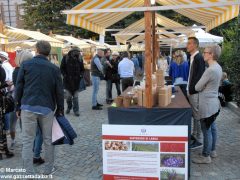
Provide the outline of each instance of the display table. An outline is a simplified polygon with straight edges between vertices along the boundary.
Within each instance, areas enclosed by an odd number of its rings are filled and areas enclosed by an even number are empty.
[[[187,100],[181,90],[180,87],[176,87],[175,98],[173,98],[171,104],[164,108],[154,107],[150,109],[149,109],[142,107],[137,106],[126,108],[121,107],[119,108],[113,107],[109,107],[108,112],[108,118],[109,124],[128,125],[188,125],[188,129],[189,145],[190,143],[191,127],[191,123],[192,111],[190,106]],[[124,96],[130,89],[127,89],[122,95]],[[189,176],[190,174],[190,160],[189,162]],[[190,159],[190,149],[189,151],[189,161]]]

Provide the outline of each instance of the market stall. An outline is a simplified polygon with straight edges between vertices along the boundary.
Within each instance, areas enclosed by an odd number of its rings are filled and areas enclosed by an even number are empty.
[[[127,32],[117,33],[118,41],[125,43],[132,40],[131,38],[136,35],[144,36],[144,38],[140,37],[135,37],[135,42],[144,41],[145,47],[145,86],[138,90],[138,106],[134,105],[136,98],[132,97],[132,94],[136,95],[136,92],[124,92],[123,97],[117,97],[115,107],[109,107],[109,123],[114,124],[165,125],[187,125],[189,132],[188,136],[190,137],[191,119],[191,109],[186,99],[180,89],[176,88],[177,92],[173,92],[175,96],[170,96],[172,88],[164,85],[163,73],[158,71],[155,75],[156,81],[153,79],[154,67],[153,63],[155,62],[159,49],[158,42],[164,37],[156,35],[163,35],[173,34],[171,38],[174,39],[174,34],[182,33],[186,33],[186,28],[178,24],[176,28],[168,24],[164,25],[165,29],[157,27],[156,15],[155,11],[160,11],[173,10],[205,26],[208,31],[237,16],[239,12],[239,2],[218,0],[217,1],[205,0],[199,1],[191,0],[181,1],[175,0],[171,1],[163,0],[156,0],[156,2],[162,6],[155,5],[155,1],[151,4],[150,0],[136,0],[130,1],[118,0],[113,3],[109,0],[103,1],[96,1],[93,5],[91,1],[85,0],[71,10],[64,11],[67,16],[67,24],[78,26],[102,35],[104,35],[107,28],[136,11],[144,12],[144,18],[134,26],[141,28],[136,30],[132,26]],[[168,29],[175,31],[175,33],[165,31]],[[157,104],[162,107],[156,107]],[[120,102],[122,101],[122,107]],[[189,174],[190,176],[190,167]]]
[[[50,56],[51,60],[54,64],[59,65],[59,61],[62,57],[62,52],[63,42],[44,34],[38,31],[33,31],[15,28],[8,26],[7,25],[4,29],[4,35],[6,35],[9,39],[9,43],[5,46],[5,50],[8,52],[16,52],[14,51],[18,48],[25,49],[29,49],[34,51],[34,47],[37,42],[37,41],[42,40],[48,41],[51,45],[51,47],[52,47]]]

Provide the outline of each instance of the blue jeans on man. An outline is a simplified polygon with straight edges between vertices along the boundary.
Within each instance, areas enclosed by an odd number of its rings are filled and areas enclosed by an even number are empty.
[[[216,150],[217,133],[216,125],[215,122],[212,123],[209,129],[207,129],[206,122],[203,118],[201,121],[201,127],[203,135],[203,150],[202,155],[206,157],[208,157],[209,156],[211,152]]]
[[[41,153],[43,141],[42,132],[41,134],[41,129],[39,127],[38,125],[37,130],[37,131],[33,146],[34,159],[35,158],[37,159],[41,157],[40,155]]]
[[[98,103],[97,98],[98,93],[100,84],[100,77],[96,76],[92,76],[92,83],[93,87],[92,98],[92,104],[93,108],[95,105],[96,107]]]

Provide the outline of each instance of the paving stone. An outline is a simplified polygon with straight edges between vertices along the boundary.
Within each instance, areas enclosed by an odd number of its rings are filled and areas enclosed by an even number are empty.
[[[54,176],[54,179],[59,180],[102,180],[102,155],[101,132],[101,126],[108,123],[107,116],[107,105],[103,106],[103,111],[91,111],[91,99],[92,87],[88,87],[86,91],[84,91],[79,94],[80,109],[81,117],[75,117],[72,113],[66,116],[76,131],[78,136],[73,146],[65,145],[56,146],[56,160],[55,162],[58,170]],[[217,118],[218,138],[217,148],[218,158],[214,159],[212,164],[208,165],[200,165],[191,163],[191,176],[190,180],[240,180],[240,143],[239,139],[240,135],[240,117],[235,114],[228,108],[223,108],[219,117]],[[0,167],[9,167],[11,168],[22,167],[21,152],[22,149],[21,132],[18,124],[15,153],[15,157],[10,159],[5,159],[0,161]],[[102,81],[100,89],[99,102],[101,103],[105,102],[105,82]],[[191,157],[197,156],[201,149],[195,151],[191,151]],[[37,166],[36,168],[37,172],[42,172],[44,167],[45,166]],[[113,87],[114,94],[116,93]]]

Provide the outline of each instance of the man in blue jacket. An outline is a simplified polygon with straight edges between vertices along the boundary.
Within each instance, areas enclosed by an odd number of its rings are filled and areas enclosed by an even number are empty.
[[[16,95],[17,115],[21,117],[22,121],[23,137],[23,143],[22,154],[24,169],[26,169],[27,174],[34,174],[33,164],[32,157],[32,147],[35,136],[38,124],[42,132],[45,150],[45,170],[44,174],[53,174],[56,170],[53,165],[54,165],[54,147],[52,144],[52,127],[54,116],[54,111],[57,116],[63,115],[64,109],[64,97],[62,80],[60,70],[57,66],[54,65],[46,58],[50,55],[51,47],[49,43],[45,41],[39,41],[36,45],[37,56],[36,56],[31,60],[27,61],[22,64],[18,75],[16,87]]]

